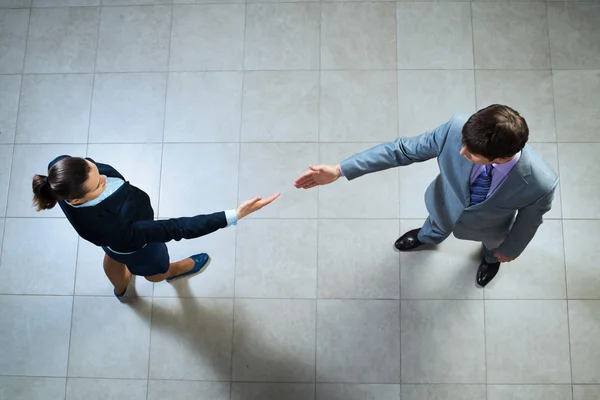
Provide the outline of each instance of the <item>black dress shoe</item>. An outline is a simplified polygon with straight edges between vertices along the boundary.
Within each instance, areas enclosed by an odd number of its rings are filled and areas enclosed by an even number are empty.
[[[418,234],[421,229],[415,229],[407,232],[398,239],[395,243],[395,247],[400,251],[409,251],[414,249],[424,244],[418,240]]]
[[[477,284],[484,287],[495,277],[499,270],[500,262],[488,263],[484,258],[478,268],[476,278]]]

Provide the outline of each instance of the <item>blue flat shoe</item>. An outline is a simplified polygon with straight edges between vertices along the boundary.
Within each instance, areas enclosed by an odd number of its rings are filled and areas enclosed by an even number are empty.
[[[120,294],[116,293],[116,290],[114,289],[113,288],[113,292],[116,297],[116,298],[120,299],[124,297],[127,291],[127,286]]]
[[[174,280],[196,274],[200,272],[207,266],[209,261],[210,261],[210,257],[205,253],[201,253],[189,257],[195,262],[194,266],[191,270],[186,272],[166,279],[167,282],[171,282]]]

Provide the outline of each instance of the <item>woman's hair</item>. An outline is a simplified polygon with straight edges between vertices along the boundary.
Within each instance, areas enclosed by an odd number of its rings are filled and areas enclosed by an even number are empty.
[[[87,180],[89,175],[90,167],[88,163],[85,159],[76,157],[66,157],[55,163],[48,171],[48,176],[40,175],[35,175],[32,183],[32,187],[34,195],[33,200],[33,204],[37,211],[52,209],[56,204],[58,200],[69,200],[82,198],[86,195],[87,191],[84,185]]]

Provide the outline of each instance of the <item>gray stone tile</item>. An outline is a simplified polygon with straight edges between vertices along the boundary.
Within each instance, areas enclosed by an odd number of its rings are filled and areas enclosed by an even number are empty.
[[[45,378],[23,377],[18,377],[0,376],[0,398],[14,400],[65,400],[65,378]]]
[[[166,71],[168,66],[169,40],[171,20],[171,8],[164,6],[145,6],[143,7],[103,7],[101,12],[100,33],[98,41],[98,51],[96,65],[96,70],[100,72],[131,72],[154,71]]]
[[[71,73],[94,72],[98,34],[98,28],[100,13],[100,9],[96,7],[68,7],[66,8],[52,8],[32,9],[30,23],[24,69],[24,73]]]
[[[427,161],[399,167],[398,169],[400,190],[400,218],[419,218],[424,220],[429,216],[424,199],[424,195],[431,182],[435,180],[440,173],[438,164],[436,159],[432,159]]]
[[[174,9],[171,36],[170,59],[169,67],[171,71],[226,70],[239,70],[243,68],[244,31],[245,27],[245,6],[241,4],[213,4],[197,6],[179,6]]]
[[[160,379],[225,381],[230,379],[232,354],[233,300],[229,299],[196,299],[192,298],[168,299],[155,299],[153,309],[150,360],[150,379]]]
[[[21,86],[21,75],[0,75],[0,102],[3,106],[0,110],[0,144],[9,144],[14,143],[16,130],[17,117],[20,94]]]
[[[79,74],[65,75],[24,75],[23,80],[20,101],[15,142],[32,144],[47,143],[86,143],[88,136],[93,76],[89,74]]]
[[[255,220],[249,219],[240,222],[237,243],[237,257],[235,291],[236,297],[271,298],[315,298],[317,286],[317,220]]]
[[[141,380],[107,379],[95,379],[69,378],[67,383],[66,396],[66,400],[115,400],[119,399],[138,400],[146,400],[147,380]]]
[[[573,400],[597,400],[600,396],[600,385],[573,385]]]
[[[475,54],[475,68],[480,69],[547,69],[550,65],[549,43],[545,4],[541,2],[522,3],[502,2],[476,2],[472,4]],[[490,43],[495,43],[491,47]]]
[[[146,379],[148,375],[148,365],[150,333],[150,322],[152,305],[150,301],[139,299],[128,299],[126,305],[113,297],[75,297],[71,335],[68,377],[77,377],[140,379]]]
[[[392,245],[398,237],[399,232],[398,220],[319,220],[319,241],[318,294],[319,298],[325,298],[398,299],[400,295],[399,268],[400,264],[399,253],[393,249]],[[370,255],[365,259],[366,254]]]
[[[18,74],[22,73],[25,54],[28,27],[30,15],[30,11],[26,9],[17,9],[13,10],[0,10],[0,56],[0,73],[9,73]],[[2,0],[1,6],[29,7],[29,5],[16,3],[21,0],[9,0],[10,4],[4,4],[6,0]]]
[[[322,3],[321,8],[321,68],[326,69],[396,69],[397,63],[395,51],[396,43],[395,3],[352,3]]]
[[[3,251],[0,263],[0,274],[4,277],[0,282],[0,293],[5,294],[67,295],[73,294],[77,248],[77,234],[66,219],[16,219],[12,218],[6,220]]]
[[[280,142],[316,142],[319,138],[319,71],[267,71],[265,72],[245,72],[244,81],[242,127],[241,141]]]
[[[320,141],[335,142],[370,142],[394,140],[398,135],[397,112],[397,76],[395,71],[322,71],[321,76],[320,105]],[[365,102],[368,97],[369,101]]]
[[[229,400],[230,390],[230,382],[204,382],[182,381],[150,380],[148,387],[148,400],[162,400],[170,398],[175,398],[179,400],[196,400],[200,399],[221,400]]]
[[[0,217],[4,217],[6,213],[7,204],[8,200],[8,194],[11,171],[13,151],[13,145],[0,145]]]
[[[410,301],[404,300],[401,305],[402,353],[402,383],[485,383],[486,379],[484,325],[484,315],[483,302],[475,300],[456,300],[450,301],[422,300]]]
[[[279,400],[283,399],[288,400],[315,400],[315,391],[314,384],[292,383],[288,384],[284,383],[233,383],[232,386],[231,400]]]
[[[315,300],[289,300],[237,299],[235,305],[234,335],[233,346],[233,381],[286,382],[315,382],[315,347],[316,307]]]
[[[402,400],[421,400],[425,399],[432,400],[486,400],[486,389],[485,385],[444,384],[430,385],[425,384],[419,385],[406,385],[402,385]]]
[[[473,54],[471,16],[470,3],[440,3],[397,2],[398,64],[398,69],[473,69]]]
[[[52,377],[66,377],[68,359],[69,337],[71,322],[72,298],[65,296],[0,296],[0,346],[3,350],[3,355],[0,359],[0,375],[20,375]],[[28,385],[35,395],[36,390],[35,385]],[[32,400],[32,394],[28,394],[27,400]]]
[[[570,300],[568,305],[571,347],[572,374],[574,383],[596,384],[600,383],[600,372],[597,367],[597,363],[600,356],[600,301],[592,300]]]
[[[548,18],[550,41],[550,47],[552,58],[552,69],[600,69],[600,27],[598,23],[600,16],[600,5],[596,2],[569,3],[563,2],[548,2]]]
[[[600,229],[600,221],[596,220],[563,220],[565,248],[567,291],[568,297],[572,299],[595,299],[600,300],[600,282],[598,278],[596,267],[596,263],[600,254],[600,249],[597,245],[599,239]]]
[[[400,399],[400,385],[388,384],[317,384],[317,400],[361,400],[366,399],[389,400],[396,400]]]
[[[488,376],[488,383],[522,384],[571,383],[569,351],[569,340],[566,301],[552,300],[487,301],[485,305],[486,331],[486,345]]]
[[[164,133],[164,142],[234,142],[239,141],[240,133],[242,86],[243,76],[241,72],[195,72],[193,73],[172,73],[169,77],[167,93],[166,118]]]
[[[316,3],[302,3],[262,4],[248,4],[246,14],[246,39],[244,64],[246,70],[291,70],[318,69],[320,61],[319,50],[320,16],[320,5]]]
[[[317,311],[317,382],[400,383],[400,315],[399,302],[391,300],[318,300]]]
[[[597,205],[597,200],[600,195],[600,186],[591,184],[590,177],[597,176],[600,172],[600,165],[597,161],[597,156],[600,151],[600,143],[583,143],[579,144],[573,143],[564,143],[558,145],[562,199],[562,203],[563,217],[569,219],[600,218],[600,209]]]
[[[125,74],[97,74],[95,78],[89,139],[89,143],[110,143],[129,142],[139,143],[162,142],[163,136],[164,117],[167,82],[167,73],[127,73]],[[159,158],[154,160],[159,163]]]
[[[570,385],[490,385],[488,388],[488,400],[572,400],[572,390]]]

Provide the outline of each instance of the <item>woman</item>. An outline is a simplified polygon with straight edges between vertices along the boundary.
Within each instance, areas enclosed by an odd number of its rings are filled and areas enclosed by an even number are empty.
[[[34,195],[33,202],[38,211],[52,208],[58,203],[69,221],[80,236],[91,243],[102,247],[105,253],[104,262],[104,271],[114,287],[115,297],[123,298],[132,275],[143,276],[151,282],[170,281],[200,272],[210,259],[206,253],[197,254],[183,260],[170,263],[166,241],[196,238],[237,223],[237,221],[271,203],[279,194],[264,200],[258,197],[243,203],[236,209],[212,214],[155,221],[149,195],[126,181],[124,177],[111,166],[95,162],[89,158],[63,156],[58,157],[48,165],[48,176],[36,175],[33,179],[32,186]]]

